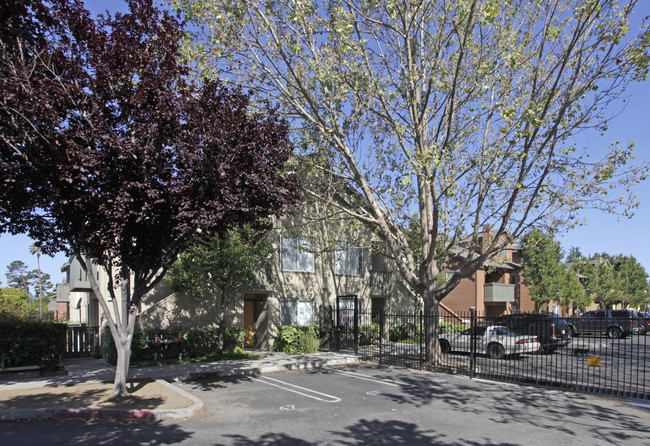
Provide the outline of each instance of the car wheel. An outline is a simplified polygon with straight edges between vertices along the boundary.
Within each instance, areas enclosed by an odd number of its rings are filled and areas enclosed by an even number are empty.
[[[551,346],[546,346],[541,348],[544,354],[550,354],[554,353],[557,349],[557,347]]]
[[[638,329],[638,335],[644,335],[646,334],[646,330],[644,326],[640,325]]]
[[[494,343],[488,345],[487,350],[487,356],[492,359],[500,359],[504,357],[505,355],[505,351],[502,345]]]
[[[570,336],[573,337],[577,337],[578,334],[573,326],[570,326],[569,328]]]
[[[444,340],[440,340],[440,349],[442,353],[446,354],[450,352],[452,350],[448,341],[443,339]]]
[[[616,327],[611,327],[607,329],[606,334],[608,338],[613,339],[620,339],[622,336],[622,332],[620,328]]]

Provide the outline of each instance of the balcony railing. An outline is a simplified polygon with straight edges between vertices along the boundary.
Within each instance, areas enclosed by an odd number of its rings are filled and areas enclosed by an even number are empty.
[[[515,285],[513,284],[489,283],[485,285],[485,299],[484,299],[486,303],[492,303],[515,302]]]
[[[380,296],[387,296],[391,294],[392,288],[392,272],[370,271],[371,295]]]

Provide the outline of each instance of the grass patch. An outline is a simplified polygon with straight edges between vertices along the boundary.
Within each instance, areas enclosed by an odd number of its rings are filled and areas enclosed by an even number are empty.
[[[239,351],[235,351],[233,352],[214,352],[200,357],[184,358],[162,358],[155,360],[140,360],[133,363],[134,366],[147,367],[168,365],[196,363],[221,361],[226,360],[239,360],[243,359],[256,360],[260,358],[261,355]]]

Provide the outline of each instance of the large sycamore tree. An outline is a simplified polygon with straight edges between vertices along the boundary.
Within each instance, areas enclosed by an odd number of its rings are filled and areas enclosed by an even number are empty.
[[[363,199],[364,206],[339,204],[340,208],[374,230],[383,240],[405,283],[421,297],[431,322],[426,331],[427,359],[436,360],[439,353],[435,331],[439,303],[464,277],[468,277],[508,241],[517,239],[532,226],[558,231],[581,220],[579,210],[588,207],[629,214],[637,202],[630,188],[645,176],[646,167],[630,163],[633,147],[616,145],[598,151],[578,145],[575,135],[584,130],[604,131],[629,83],[646,79],[650,36],[644,23],[640,31],[629,28],[637,1],[591,0],[211,0],[173,0],[195,27],[194,45],[188,49],[203,77],[223,76],[242,83],[279,102],[300,133],[302,148],[324,155],[322,166],[345,178]],[[467,251],[450,280],[435,280],[461,250]],[[494,232],[482,250],[474,249],[483,226],[490,225]],[[422,255],[417,261],[404,229],[418,227],[416,248]]]
[[[0,154],[0,231],[25,232],[38,242],[43,254],[63,249],[75,256],[89,273],[99,266],[109,274],[109,290],[101,289],[94,274],[87,275],[108,322],[118,353],[114,395],[125,394],[131,341],[142,297],[157,284],[197,232],[223,233],[230,227],[246,223],[264,227],[263,218],[275,215],[296,201],[298,182],[288,165],[294,151],[288,137],[288,128],[271,109],[252,108],[250,96],[235,88],[228,88],[213,80],[198,84],[187,77],[189,70],[182,62],[180,43],[186,34],[177,19],[152,7],[152,0],[128,1],[130,13],[92,17],[79,0],[9,0],[2,3],[0,18]]]

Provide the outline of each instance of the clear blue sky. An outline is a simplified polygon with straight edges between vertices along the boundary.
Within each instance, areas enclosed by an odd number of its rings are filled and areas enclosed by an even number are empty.
[[[598,252],[606,252],[613,255],[618,254],[633,255],[650,274],[650,240],[648,224],[650,223],[650,179],[638,186],[636,191],[642,202],[632,219],[626,219],[594,211],[587,211],[583,214],[587,219],[587,225],[559,235],[559,240],[566,251],[573,246],[579,247],[584,255],[588,255]],[[636,145],[636,155],[639,161],[650,162],[650,82],[634,85],[629,90],[624,109],[620,115],[610,123],[608,131],[603,137],[586,134],[579,135],[574,139],[578,144],[599,153],[613,141],[633,141]],[[4,234],[0,236],[0,282],[5,283],[6,266],[14,260],[20,260],[27,264],[30,269],[36,269],[36,257],[29,254],[29,247],[33,241],[24,236],[12,236]],[[60,268],[68,260],[62,253],[53,258],[45,256],[41,257],[41,269],[51,275],[53,284],[62,280]],[[86,0],[89,9],[94,12],[126,10],[126,5],[120,0]],[[650,1],[641,1],[637,13],[640,17],[650,15]]]

